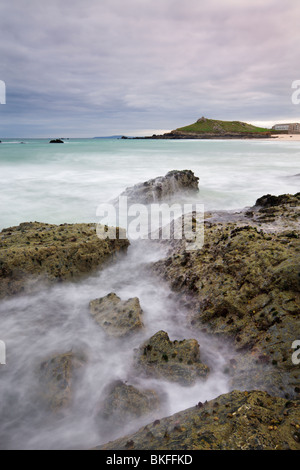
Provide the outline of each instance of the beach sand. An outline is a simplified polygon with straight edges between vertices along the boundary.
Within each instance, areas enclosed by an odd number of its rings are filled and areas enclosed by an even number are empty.
[[[272,139],[276,138],[277,140],[292,141],[300,141],[300,134],[281,134],[277,135],[274,135]]]

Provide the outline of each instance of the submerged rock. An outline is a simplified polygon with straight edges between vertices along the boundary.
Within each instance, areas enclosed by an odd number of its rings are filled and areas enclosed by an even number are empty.
[[[210,369],[200,361],[200,348],[198,342],[194,339],[179,341],[175,340],[174,342],[170,341],[168,334],[163,331],[159,331],[135,351],[135,363],[138,371],[145,374],[149,377],[153,377],[179,383],[186,386],[192,385],[200,378],[205,379]]]
[[[245,389],[261,389],[280,396],[296,396],[299,382],[299,367],[292,363],[292,342],[299,338],[300,290],[300,228],[291,230],[285,229],[279,224],[280,229],[276,231],[276,223],[268,226],[268,232],[263,231],[256,218],[251,218],[251,225],[228,223],[207,222],[205,232],[205,244],[201,249],[186,252],[180,247],[175,250],[168,259],[159,262],[154,265],[154,271],[165,278],[178,294],[178,301],[189,306],[191,323],[194,328],[204,329],[232,340],[237,351],[242,353],[241,359],[230,370],[233,386]],[[267,196],[257,201],[260,207],[274,205],[276,209],[275,219],[288,221],[290,217],[295,221],[300,208],[299,195],[272,197]]]
[[[197,193],[199,189],[198,186],[199,178],[195,176],[191,170],[182,170],[184,171],[175,170],[169,172],[163,177],[159,177],[126,189],[121,195],[127,197],[129,203],[142,203],[146,204],[157,203],[171,198],[178,193],[187,192]]]
[[[23,223],[18,226],[5,229],[0,233],[0,298],[11,295],[34,290],[39,279],[45,282],[56,282],[76,279],[89,273],[115,257],[116,253],[128,247],[129,243],[127,239],[103,240],[97,237],[95,224],[75,224],[71,225],[65,224],[58,226],[35,222],[33,223]]]
[[[143,311],[142,310],[138,298],[133,298],[123,302],[115,293],[110,293],[105,297],[91,301],[90,304],[90,312],[93,317],[100,327],[101,326],[109,336],[118,337],[123,337],[141,329],[144,327],[142,320]]]
[[[74,378],[77,370],[82,367],[86,360],[84,356],[71,352],[66,353],[51,357],[46,360],[41,364],[38,372],[41,389],[41,398],[48,408],[56,412],[70,405],[72,399]]]
[[[157,393],[152,390],[140,390],[119,380],[117,380],[110,384],[105,390],[99,406],[99,410],[96,418],[100,425],[103,425],[103,420],[115,425],[121,425],[138,418],[149,415],[160,408],[160,399]]]
[[[203,404],[199,403],[194,407],[145,426],[135,433],[98,447],[94,450],[128,450],[129,446],[134,450],[223,450],[300,450],[299,437],[299,402],[273,397],[264,392],[259,391],[247,392],[234,391]]]

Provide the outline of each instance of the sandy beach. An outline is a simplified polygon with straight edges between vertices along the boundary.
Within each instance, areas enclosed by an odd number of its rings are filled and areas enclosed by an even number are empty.
[[[281,134],[277,135],[275,135],[271,138],[273,139],[276,138],[279,140],[290,141],[300,141],[300,134],[291,134],[293,135],[287,134]]]

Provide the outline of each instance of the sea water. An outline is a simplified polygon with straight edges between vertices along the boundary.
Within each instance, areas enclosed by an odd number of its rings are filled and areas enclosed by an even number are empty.
[[[99,428],[95,419],[103,388],[113,380],[120,379],[141,388],[155,389],[165,397],[163,406],[154,418],[161,418],[215,397],[230,390],[226,366],[234,354],[229,344],[213,339],[202,332],[191,330],[186,319],[186,311],[176,303],[168,286],[151,274],[146,265],[165,256],[165,249],[146,242],[134,242],[118,262],[76,284],[63,284],[47,288],[41,285],[38,293],[0,301],[0,339],[6,343],[6,365],[0,366],[0,447],[4,449],[50,449],[89,448],[138,429],[147,419],[126,423],[108,431]],[[200,191],[194,200],[205,205],[205,210],[222,209],[237,209],[254,204],[256,199],[264,194],[294,193],[299,191],[300,142],[258,141],[199,141],[103,140],[72,139],[63,144],[50,144],[45,140],[27,140],[24,145],[17,139],[0,143],[1,227],[13,226],[26,221],[37,221],[50,223],[97,222],[96,212],[98,205],[118,196],[126,187],[164,174],[173,169],[191,169],[200,179]],[[199,382],[191,388],[136,376],[133,365],[133,350],[159,330],[167,331],[171,339],[195,338],[199,341],[203,361],[210,366],[211,372],[206,382]],[[72,405],[65,413],[56,415],[43,408],[36,399],[38,387],[37,367],[46,358],[52,355],[78,349],[86,352],[88,361],[74,389]],[[145,330],[128,340],[114,340],[107,338],[102,330],[96,326],[88,311],[88,303],[113,291],[123,299],[138,296],[144,312]]]
[[[235,209],[254,204],[256,199],[264,194],[296,193],[299,189],[299,178],[292,177],[300,172],[300,142],[258,141],[181,140],[177,141],[170,140],[72,139],[63,144],[49,144],[47,140],[25,140],[23,145],[18,141],[4,141],[0,146],[0,185],[1,189],[0,212],[0,228],[12,226],[25,221],[36,221],[54,223],[92,222],[97,221],[96,212],[98,205],[117,197],[126,187],[165,174],[171,170],[191,169],[200,179],[198,201],[204,204],[206,210],[217,209]]]

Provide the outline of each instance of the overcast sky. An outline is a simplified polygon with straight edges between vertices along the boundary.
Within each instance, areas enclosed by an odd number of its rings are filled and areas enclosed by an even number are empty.
[[[141,135],[170,130],[194,122],[202,116],[217,119],[272,123],[283,121],[300,122],[300,106],[292,103],[292,82],[300,79],[300,4],[299,0],[48,0],[2,0],[0,8],[0,80],[5,81],[7,89],[6,105],[0,105],[0,137],[89,137],[114,134]]]

